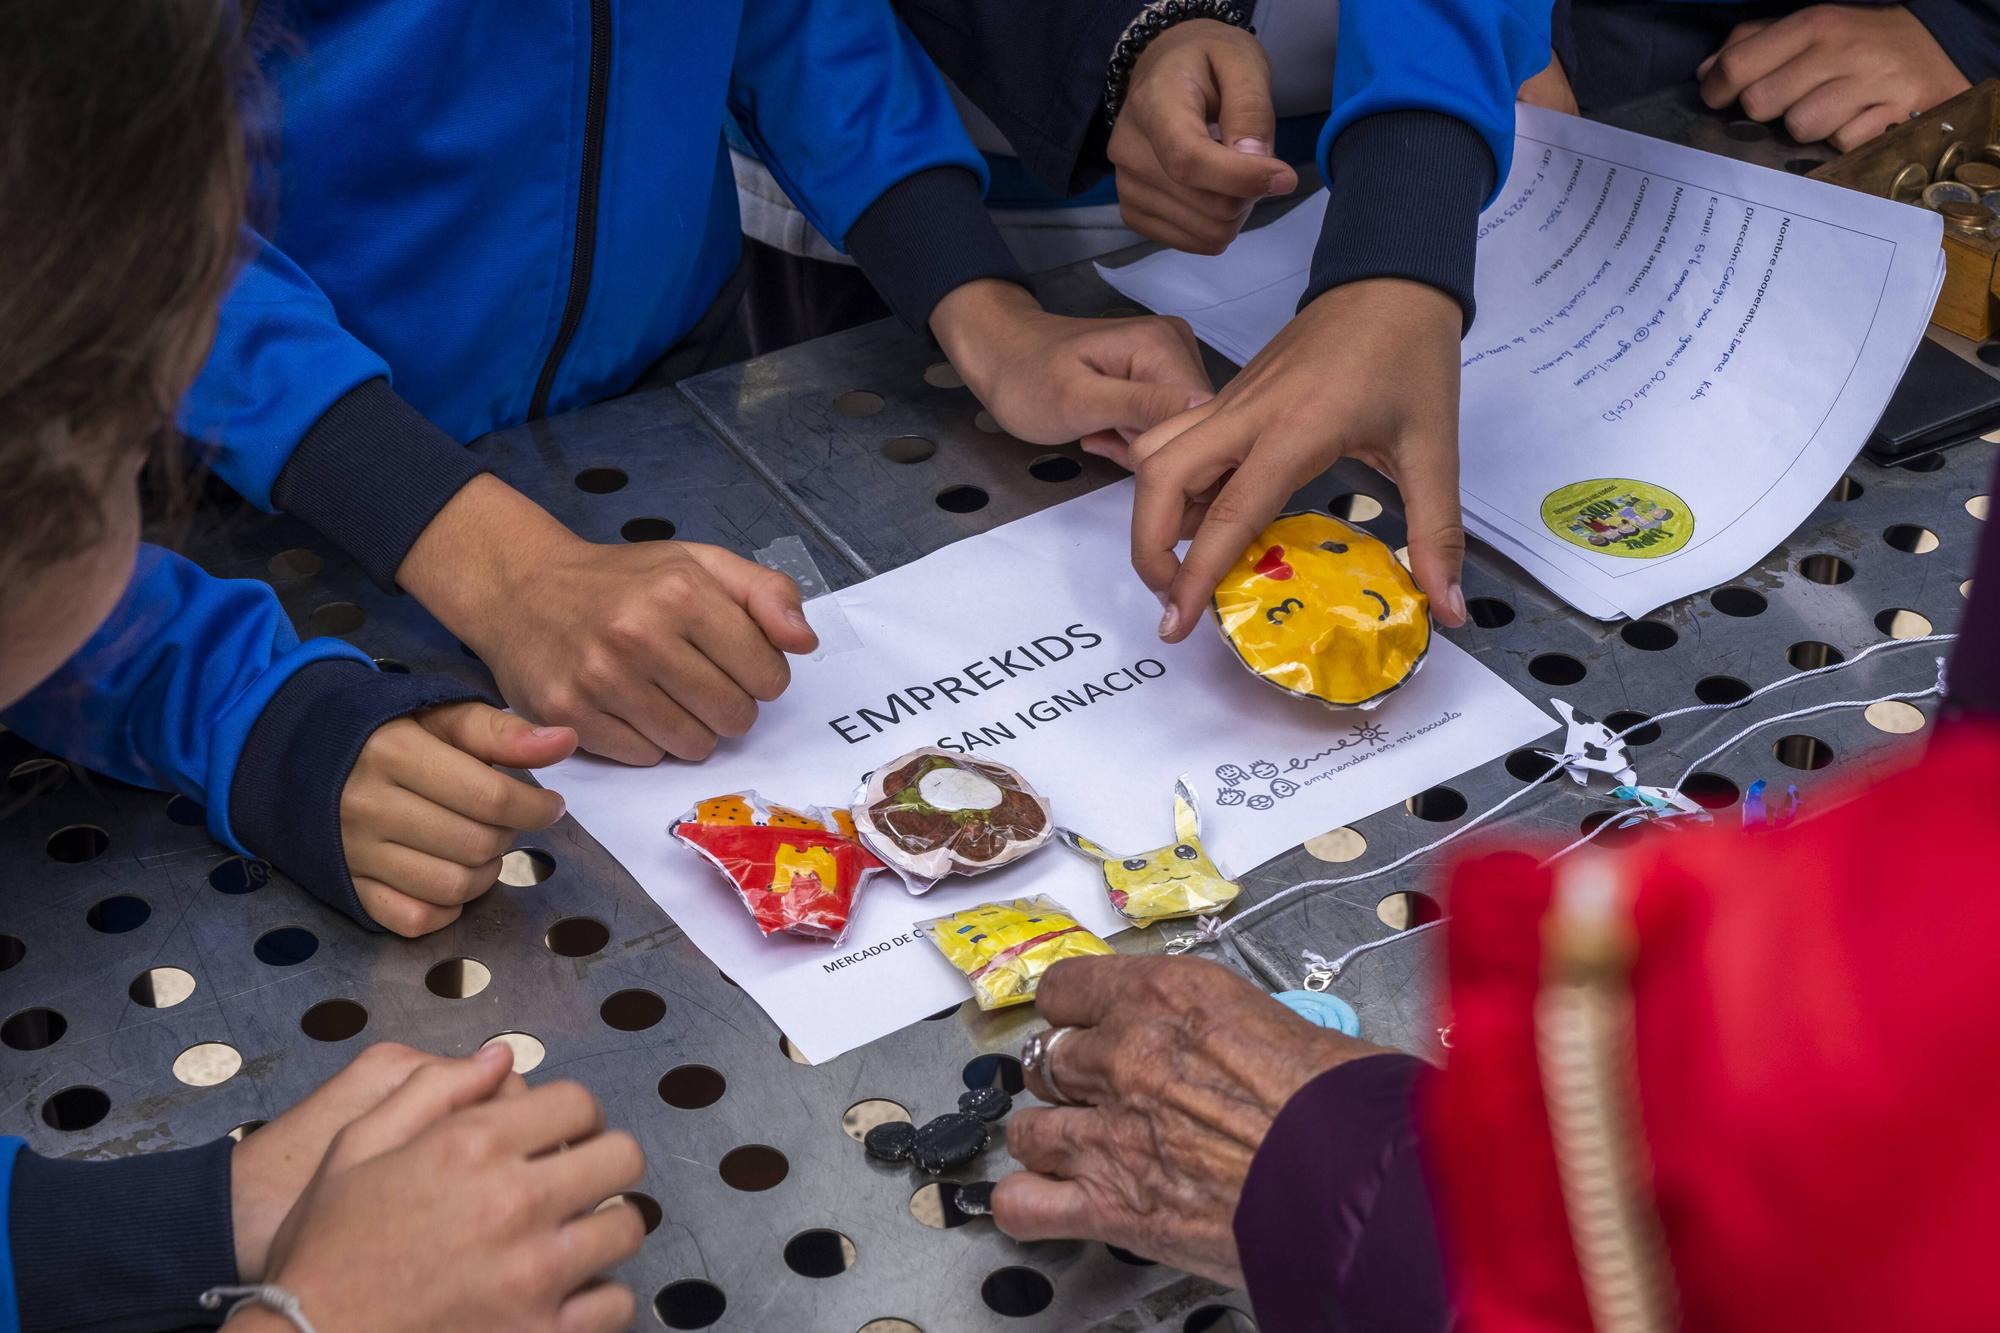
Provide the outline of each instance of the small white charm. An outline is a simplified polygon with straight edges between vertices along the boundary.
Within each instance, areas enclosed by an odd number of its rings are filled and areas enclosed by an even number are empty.
[[[1609,776],[1618,783],[1630,786],[1636,779],[1636,773],[1627,756],[1625,744],[1598,720],[1558,699],[1551,699],[1555,709],[1567,727],[1563,751],[1536,750],[1535,752],[1561,765],[1578,785],[1588,785],[1588,775],[1593,772]]]

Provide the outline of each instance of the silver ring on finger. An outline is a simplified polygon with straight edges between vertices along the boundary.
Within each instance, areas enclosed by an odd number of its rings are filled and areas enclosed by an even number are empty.
[[[1053,1065],[1054,1052],[1061,1041],[1076,1029],[1068,1026],[1047,1028],[1033,1035],[1022,1048],[1021,1061],[1024,1071],[1030,1073],[1039,1073],[1052,1095],[1053,1104],[1061,1106],[1075,1106],[1083,1104],[1065,1094],[1061,1087]]]

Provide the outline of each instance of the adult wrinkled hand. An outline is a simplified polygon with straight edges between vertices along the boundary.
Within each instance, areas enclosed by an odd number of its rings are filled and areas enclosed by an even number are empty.
[[[1723,45],[1695,69],[1704,103],[1718,109],[1740,101],[1745,116],[1758,122],[1782,118],[1788,133],[1803,144],[1825,140],[1843,152],[1969,88],[1969,82],[1923,23],[1903,5],[1820,4],[1773,19],[1737,24]]]
[[[1458,489],[1459,305],[1434,287],[1408,280],[1384,278],[1344,283],[1313,300],[1213,399],[1134,441],[1131,452],[1137,477],[1131,538],[1133,568],[1164,603],[1160,637],[1176,643],[1191,632],[1222,576],[1300,487],[1345,455],[1368,463],[1397,484],[1404,502],[1411,568],[1442,624],[1460,626],[1466,615],[1460,579],[1465,543]],[[1192,538],[1184,557],[1176,555],[1177,543]]]
[[[1050,314],[1029,291],[1011,282],[978,279],[950,292],[933,312],[930,325],[954,367],[1000,426],[1019,439],[1043,445],[1081,440],[1092,452],[1116,454],[1130,439],[1211,396],[1213,389],[1201,364],[1199,346],[1186,322],[1176,318],[1083,319]]]
[[[1268,58],[1257,39],[1237,26],[1198,18],[1177,23],[1148,43],[1135,65],[1105,153],[1115,169],[1121,214],[1127,225],[1148,238],[1177,249],[1204,254],[1218,254],[1235,238],[1252,206],[1260,199],[1290,194],[1299,184],[1296,170],[1272,155],[1276,126]],[[1219,127],[1219,139],[1211,136],[1210,125]]]
[[[1041,980],[1036,1001],[1040,1016],[1053,1026],[1073,1028],[1049,1055],[1055,1082],[1075,1104],[1017,1110],[1008,1129],[1008,1148],[1025,1169],[1000,1181],[993,1197],[994,1221],[1015,1239],[1081,1238],[1105,1242],[1235,1287],[1244,1280],[1233,1234],[1234,1213],[1255,1153],[1285,1102],[1321,1072],[1382,1049],[1311,1024],[1294,1015],[1234,972],[1205,960],[1154,956],[1073,959],[1058,963]],[[1029,1074],[1029,1089],[1045,1101],[1058,1100],[1044,1069]]]
[[[502,1329],[538,1333],[605,1333],[628,1326],[636,1309],[630,1289],[601,1280],[602,1273],[637,1252],[645,1230],[636,1209],[622,1207],[593,1211],[600,1202],[638,1182],[644,1157],[631,1136],[605,1130],[601,1106],[581,1085],[562,1081],[504,1098],[511,1053],[497,1045],[466,1059],[419,1068],[376,1107],[337,1133],[315,1177],[272,1243],[268,1280],[292,1293],[315,1325],[328,1333],[455,1333]],[[246,1311],[225,1325],[233,1333],[284,1329],[284,1321],[261,1311]]]
[[[673,540],[604,544],[580,540],[538,506],[490,475],[469,482],[418,538],[397,578],[486,664],[507,701],[537,722],[574,728],[584,749],[631,765],[651,765],[668,755],[687,760],[706,759],[721,738],[742,736],[756,721],[759,703],[776,699],[790,682],[786,653],[808,653],[818,646],[793,580],[715,546]]]

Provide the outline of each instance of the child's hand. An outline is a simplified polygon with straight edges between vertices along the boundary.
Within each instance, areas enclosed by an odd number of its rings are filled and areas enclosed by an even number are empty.
[[[371,918],[396,933],[410,938],[440,929],[460,916],[463,905],[484,893],[497,880],[501,857],[513,846],[519,831],[547,828],[562,816],[565,804],[558,794],[505,775],[490,765],[537,769],[569,756],[577,746],[576,733],[567,727],[541,727],[475,701],[440,706],[381,726],[367,741],[341,793],[340,814],[343,849],[360,901]]]
[[[1191,330],[1183,320],[1158,318],[1092,319],[1062,317],[1044,311],[1031,293],[1013,283],[979,279],[949,292],[933,313],[930,327],[967,384],[1005,430],[1028,443],[1055,444],[1081,440],[1087,449],[1123,463],[1126,441],[1214,395]]]

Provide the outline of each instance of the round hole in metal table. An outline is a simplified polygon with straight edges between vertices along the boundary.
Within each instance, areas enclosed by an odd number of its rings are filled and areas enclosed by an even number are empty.
[[[266,1125],[268,1121],[260,1119],[255,1119],[239,1124],[228,1131],[225,1136],[233,1142],[239,1143]]]
[[[948,512],[960,514],[972,513],[984,508],[989,502],[990,497],[984,489],[970,484],[957,484],[948,487],[938,493],[934,500],[938,507]]]
[[[858,1142],[864,1140],[868,1131],[880,1124],[898,1122],[912,1122],[911,1112],[900,1103],[886,1098],[871,1097],[852,1103],[842,1115],[841,1123],[844,1133]]]
[[[385,657],[379,657],[372,660],[382,674],[407,675],[411,674],[411,668],[405,663],[399,660]]]
[[[1623,710],[1607,715],[1603,722],[1615,734],[1630,733],[1623,736],[1625,741],[1630,746],[1642,746],[1652,744],[1661,738],[1661,727],[1650,722],[1650,715],[1634,710]]]
[[[1468,617],[1474,626],[1481,629],[1496,629],[1506,626],[1515,619],[1516,612],[1511,604],[1499,598],[1488,596],[1471,597],[1467,603]]]
[[[952,1229],[966,1224],[972,1219],[957,1207],[955,1187],[947,1187],[946,1183],[933,1181],[920,1186],[911,1195],[908,1206],[912,1217],[921,1224],[934,1229]]]
[[[110,1098],[100,1089],[85,1084],[65,1088],[51,1095],[43,1103],[40,1113],[44,1122],[59,1132],[78,1132],[90,1128],[103,1120],[111,1108]]]
[[[923,373],[924,382],[935,388],[952,389],[964,387],[964,381],[960,373],[947,361],[941,361],[928,366]]]
[[[1742,142],[1760,142],[1770,138],[1772,131],[1767,124],[1747,119],[1738,119],[1730,122],[1725,128],[1725,133],[1730,139]]]
[[[1306,851],[1318,860],[1336,864],[1343,864],[1357,859],[1367,852],[1367,839],[1359,830],[1344,826],[1310,838],[1303,844]]]
[[[1940,542],[1935,532],[1919,524],[1895,524],[1886,529],[1883,534],[1883,541],[1893,549],[1908,554],[1927,554],[1936,550]]]
[[[990,1053],[977,1056],[964,1065],[961,1072],[962,1082],[967,1089],[998,1087],[1010,1095],[1020,1094],[1025,1088],[1024,1073],[1020,1061],[1013,1056],[1001,1053]]]
[[[1788,158],[1784,164],[1784,168],[1789,172],[1802,175],[1808,174],[1817,168],[1820,164],[1820,160],[1808,157]]]
[[[79,864],[95,859],[108,849],[111,840],[106,830],[93,824],[76,824],[63,827],[50,834],[44,845],[46,853],[52,859],[65,864]]]
[[[293,548],[279,552],[271,557],[267,565],[268,572],[274,579],[285,580],[312,577],[322,572],[325,567],[325,560],[318,553],[306,548]]]
[[[1920,638],[1933,633],[1933,625],[1929,618],[1910,608],[1887,608],[1877,614],[1873,622],[1879,630],[1893,638],[1900,639]]]
[[[621,539],[629,543],[635,543],[673,540],[677,530],[676,525],[668,519],[641,515],[625,521],[620,528]]]
[[[983,409],[975,413],[974,422],[975,428],[984,433],[993,434],[1001,433],[1002,429],[996,419],[987,411]]]
[[[482,961],[468,957],[452,957],[434,964],[425,974],[425,986],[431,993],[441,998],[456,1000],[471,998],[483,992],[491,982],[491,971]]]
[[[313,1040],[331,1043],[348,1040],[360,1034],[367,1027],[368,1017],[366,1009],[357,1002],[340,997],[320,1002],[307,1009],[300,1019],[300,1029]]]
[[[1145,1267],[1156,1266],[1156,1261],[1122,1248],[1106,1243],[1105,1248],[1112,1258],[1121,1263],[1136,1267]]]
[[[679,1109],[691,1110],[704,1108],[713,1104],[724,1095],[727,1085],[724,1075],[712,1067],[699,1064],[682,1064],[671,1069],[658,1081],[658,1094],[665,1103]]]
[[[960,1010],[965,1002],[961,1002],[947,1007],[936,1012],[925,1016],[922,1021],[929,1022],[941,1021],[955,1016]]]
[[[705,1279],[689,1278],[669,1283],[656,1294],[652,1303],[655,1317],[667,1328],[678,1330],[690,1330],[710,1327],[721,1319],[727,1307],[726,1296],[720,1287]]]
[[[730,1150],[719,1162],[718,1171],[724,1182],[734,1189],[746,1192],[760,1192],[774,1188],[785,1180],[789,1173],[789,1160],[777,1148],[762,1144],[746,1144]]]
[[[1712,675],[1700,678],[1696,683],[1694,693],[1699,702],[1712,705],[1732,704],[1747,698],[1752,692],[1752,687],[1739,678],[1723,675]]]
[[[507,1046],[512,1053],[512,1068],[514,1073],[524,1075],[538,1067],[546,1057],[546,1047],[540,1039],[528,1033],[519,1031],[507,1031],[495,1035],[482,1044],[482,1049],[496,1044]]]
[[[1378,919],[1392,930],[1402,931],[1442,919],[1444,912],[1436,899],[1421,891],[1395,891],[1384,896],[1377,902],[1375,910]]]
[[[1542,683],[1555,686],[1570,686],[1582,681],[1587,673],[1587,669],[1581,661],[1567,654],[1559,653],[1541,653],[1532,658],[1528,665],[1529,674]]]
[[[1827,500],[1832,502],[1843,503],[1858,499],[1865,493],[1865,486],[1852,476],[1844,476],[1828,491]]]
[[[511,887],[529,887],[543,882],[556,872],[556,860],[549,852],[535,848],[517,848],[506,853],[502,858],[498,883]]]
[[[191,1046],[182,1051],[173,1062],[172,1073],[177,1080],[191,1087],[212,1087],[228,1081],[242,1069],[243,1061],[240,1052],[230,1044],[219,1042],[203,1042]]]
[[[304,962],[316,955],[320,943],[317,936],[310,930],[300,926],[288,926],[273,929],[258,937],[253,946],[253,954],[260,962],[273,967],[290,967]]]
[[[92,929],[105,934],[121,934],[140,928],[151,916],[151,906],[142,899],[131,895],[114,895],[98,901],[86,913],[86,922]]]
[[[1964,508],[1969,515],[1977,520],[1983,521],[1987,520],[1990,510],[1990,497],[1985,494],[1978,494],[1967,499],[1964,504]]]
[[[1720,774],[1704,771],[1693,773],[1681,787],[1682,793],[1699,805],[1707,809],[1720,809],[1729,807],[1740,799],[1740,790],[1735,782]]]
[[[1975,354],[1981,361],[1989,365],[2000,366],[2000,341],[1988,341],[1983,343],[1976,349]]]
[[[1406,812],[1420,819],[1435,822],[1447,822],[1462,817],[1468,809],[1466,798],[1455,789],[1447,786],[1436,786],[1420,792],[1405,801]]]
[[[1644,830],[1643,823],[1631,822],[1596,833],[1598,829],[1607,822],[1620,817],[1620,811],[1597,811],[1586,815],[1579,823],[1580,835],[1593,835],[1591,845],[1599,847],[1614,847],[1626,845],[1637,839]]]
[[[1524,783],[1540,782],[1559,770],[1559,765],[1555,759],[1529,748],[1523,748],[1508,755],[1504,762],[1504,766],[1509,775]]]
[[[855,1333],[925,1333],[920,1326],[908,1320],[896,1317],[883,1317],[870,1320],[859,1327]]]
[[[15,1050],[27,1052],[42,1050],[55,1044],[67,1032],[68,1020],[59,1012],[50,1008],[37,1006],[17,1011],[0,1024],[0,1042]]]
[[[1048,1277],[1034,1269],[1019,1265],[1000,1268],[989,1274],[981,1285],[981,1295],[988,1308],[1003,1316],[1023,1318],[1039,1314],[1053,1302],[1054,1288]]]
[[[814,1279],[824,1279],[841,1275],[853,1266],[856,1258],[856,1249],[852,1240],[842,1232],[828,1228],[809,1228],[791,1237],[784,1246],[783,1257],[787,1268],[801,1276]]]
[[[1852,579],[1854,572],[1853,567],[1843,559],[1829,554],[1815,554],[1803,558],[1798,565],[1802,576],[1811,582],[1829,586],[1842,584]]]
[[[623,489],[629,482],[628,474],[620,468],[602,466],[583,469],[574,475],[574,484],[578,489],[591,494],[611,494]]]
[[[305,621],[302,636],[306,638],[344,636],[358,631],[366,622],[366,614],[358,604],[344,601],[325,603],[311,611]]]
[[[1958,586],[1958,591],[1961,598],[1970,599],[1973,581],[1974,580],[1968,579],[1961,582]]]
[[[164,808],[164,812],[169,820],[174,824],[186,827],[200,827],[206,823],[206,810],[201,804],[183,795],[177,794],[169,799]]]
[[[10,934],[0,934],[0,971],[9,970],[23,961],[27,953],[26,944],[19,938]]]
[[[1906,471],[1914,473],[1928,473],[1940,470],[1947,464],[1944,455],[1941,451],[1919,456],[1897,465]]]
[[[38,796],[50,794],[66,786],[70,776],[69,766],[61,760],[50,758],[35,758],[23,761],[13,766],[6,781],[7,790],[11,794],[31,799]]]
[[[600,1007],[600,1018],[609,1026],[616,1030],[628,1032],[644,1031],[654,1026],[665,1017],[667,1007],[663,998],[654,991],[644,988],[625,988],[607,997]]]
[[[1830,644],[1815,640],[1804,640],[1793,644],[1787,650],[1786,657],[1789,664],[1800,670],[1813,670],[1840,663],[1844,660],[1844,655]]]
[[[886,402],[882,396],[871,391],[857,389],[842,393],[833,400],[834,409],[841,415],[852,418],[861,418],[875,415],[883,410]]]
[[[1206,1305],[1190,1313],[1182,1323],[1181,1333],[1258,1333],[1258,1326],[1248,1313],[1236,1308],[1222,1305]]]
[[[545,944],[550,951],[560,956],[575,958],[592,956],[602,950],[609,942],[610,932],[603,923],[593,918],[577,916],[560,919],[549,927],[545,935]]]
[[[1352,492],[1335,496],[1326,503],[1327,512],[1334,517],[1353,523],[1365,523],[1381,516],[1385,509],[1379,499],[1365,493]]]
[[[1061,454],[1048,454],[1035,459],[1029,466],[1030,475],[1043,482],[1060,483],[1076,479],[1082,472],[1082,465],[1075,458]]]
[[[883,457],[891,462],[902,465],[911,465],[923,462],[935,456],[937,450],[934,442],[926,438],[912,435],[894,437],[884,442],[880,451]]]
[[[781,1053],[789,1060],[800,1065],[810,1066],[812,1062],[789,1038],[781,1033],[779,1045]]]
[[[195,992],[196,984],[194,976],[186,970],[175,966],[160,965],[148,968],[137,975],[128,986],[128,995],[134,1003],[151,1009],[167,1009],[184,1002]]]
[[[651,1235],[663,1221],[663,1209],[652,1196],[636,1191],[625,1191],[603,1200],[593,1211],[601,1213],[620,1206],[632,1207],[641,1217],[644,1234]]]
[[[1864,719],[1873,729],[1889,734],[1903,735],[1917,732],[1926,726],[1926,715],[1911,703],[1900,700],[1883,700],[1870,705],[1864,711]]]
[[[1710,594],[1710,602],[1720,613],[1739,618],[1748,618],[1760,615],[1767,609],[1768,603],[1763,595],[1753,590],[1736,585],[1728,585],[1714,589]]]
[[[1645,619],[1629,620],[1620,630],[1621,638],[1631,647],[1644,651],[1663,651],[1676,645],[1679,638],[1678,631],[1671,625],[1661,621]]]
[[[1831,746],[1816,737],[1805,734],[1791,734],[1778,738],[1772,745],[1773,756],[1781,763],[1792,768],[1811,771],[1825,768],[1833,762],[1834,756]]]

